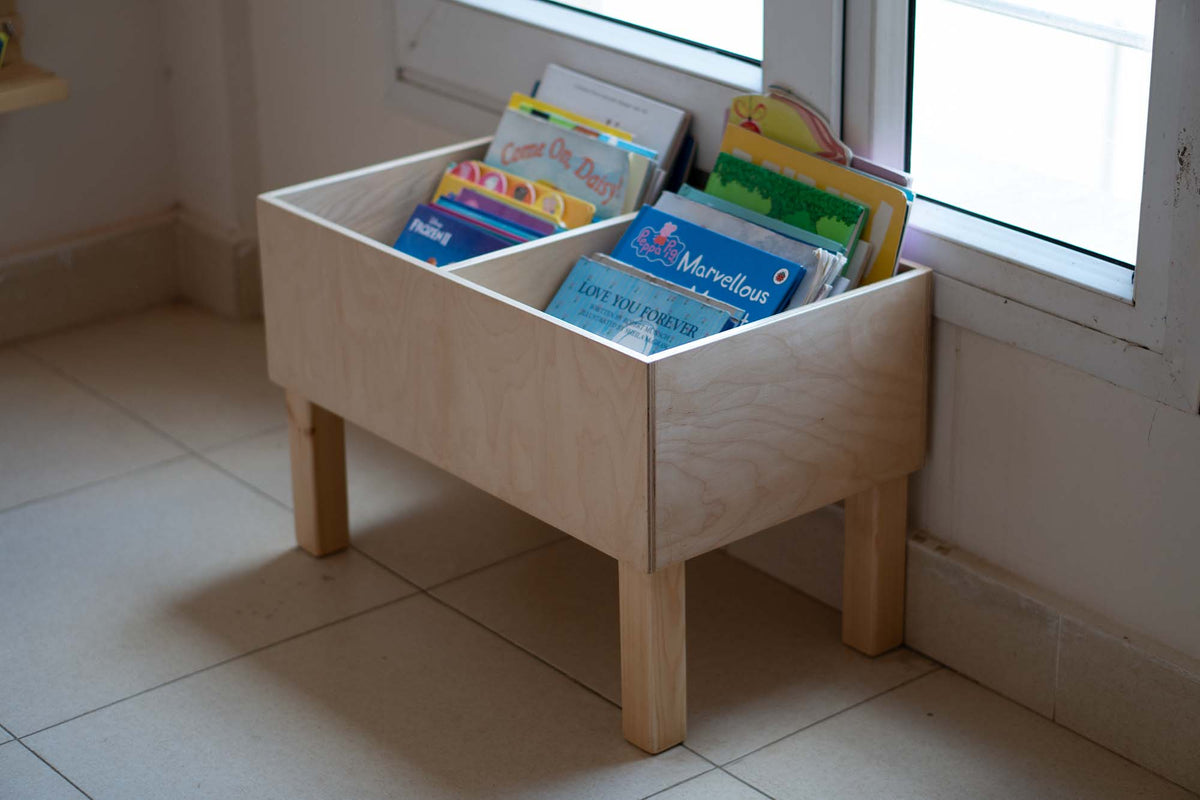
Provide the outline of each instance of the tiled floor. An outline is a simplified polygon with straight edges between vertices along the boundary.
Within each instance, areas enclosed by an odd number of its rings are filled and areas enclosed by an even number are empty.
[[[261,325],[227,323],[188,308],[170,307],[0,350],[0,798],[350,797],[745,798],[1004,797],[1185,798],[1193,795],[906,649],[870,660],[840,646],[838,613],[720,552],[688,565],[689,737],[686,745],[649,758],[620,736],[615,563],[359,430],[349,432],[353,548],[319,561],[292,547],[286,439],[280,393],[265,378]]]

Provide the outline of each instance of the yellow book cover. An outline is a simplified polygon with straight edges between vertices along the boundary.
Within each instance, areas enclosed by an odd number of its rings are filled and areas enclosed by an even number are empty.
[[[515,91],[511,97],[508,105],[509,109],[519,110],[521,105],[525,105],[547,114],[554,114],[588,128],[628,141],[634,140],[632,134],[626,131],[606,125],[598,121]]]
[[[908,198],[900,188],[772,140],[743,127],[728,125],[722,141],[721,151],[836,195],[863,204],[869,208],[867,224],[860,238],[872,243],[871,260],[866,267],[861,285],[891,277],[899,254],[908,208]]]
[[[445,173],[433,195],[432,202],[446,194],[456,193],[463,188],[470,188],[496,200],[560,226],[574,228],[591,223],[595,212],[595,205],[539,182],[532,182],[480,162],[462,162],[466,164],[474,164],[490,173],[502,175],[505,180],[501,183],[470,179],[450,170]],[[528,193],[532,189],[534,198],[513,196]]]

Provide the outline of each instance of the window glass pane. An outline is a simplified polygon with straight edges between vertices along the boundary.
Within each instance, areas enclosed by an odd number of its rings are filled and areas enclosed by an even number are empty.
[[[1145,142],[1154,0],[1039,0],[1038,4],[990,0],[916,0],[910,156],[917,191],[926,196],[1130,264],[1135,261]]]
[[[760,62],[763,56],[763,0],[748,0],[734,4],[700,0],[566,0],[555,4],[572,7],[599,15]]]

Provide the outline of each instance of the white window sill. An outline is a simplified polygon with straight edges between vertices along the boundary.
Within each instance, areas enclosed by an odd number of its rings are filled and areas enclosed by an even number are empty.
[[[995,224],[988,221],[939,204],[919,199],[914,205],[909,222],[910,228],[946,240],[951,240],[1019,267],[1030,269],[1051,278],[1132,305],[1134,296],[1133,272],[1129,269],[1100,258]]]
[[[700,47],[669,39],[622,24],[588,15],[578,11],[533,0],[455,0],[461,4],[504,16],[517,21],[674,69],[694,76],[749,92],[758,91],[762,85],[762,70],[759,66]]]

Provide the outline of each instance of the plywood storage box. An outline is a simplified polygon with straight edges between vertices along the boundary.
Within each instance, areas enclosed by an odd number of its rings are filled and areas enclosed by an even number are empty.
[[[541,312],[580,255],[611,250],[632,218],[622,217],[438,269],[390,248],[414,207],[429,197],[447,164],[484,155],[487,138],[272,192],[259,198],[259,218],[269,373],[287,392],[298,542],[318,556],[348,545],[342,420],[351,421],[619,560],[624,734],[650,753],[677,744],[685,737],[684,565],[686,560],[832,502],[847,500],[843,640],[873,656],[902,641],[906,478],[923,463],[931,280],[927,269],[912,266],[889,280],[651,356],[637,354]]]

